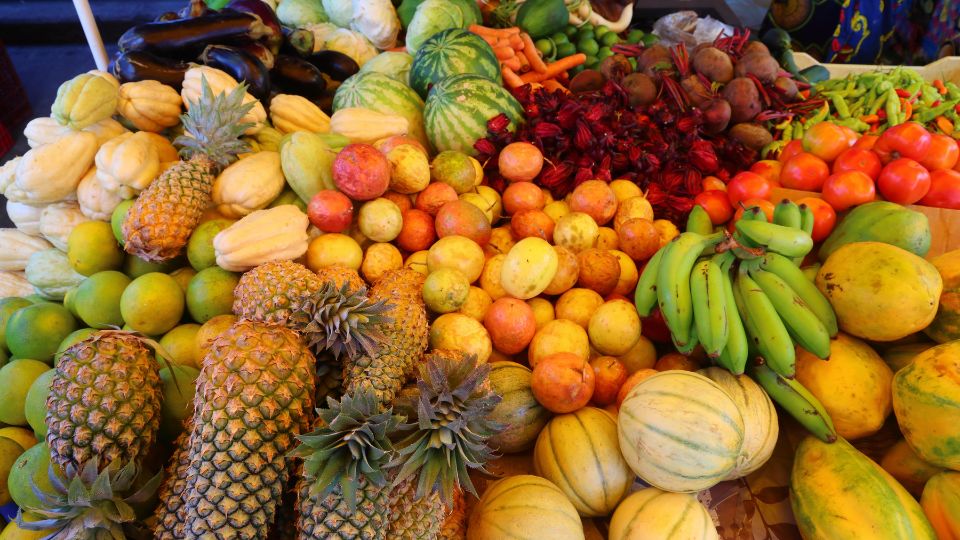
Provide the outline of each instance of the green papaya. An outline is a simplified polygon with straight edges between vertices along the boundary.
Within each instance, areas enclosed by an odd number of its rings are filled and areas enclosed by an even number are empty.
[[[872,241],[894,245],[922,257],[929,251],[931,242],[931,233],[928,219],[924,214],[887,201],[876,201],[856,207],[847,214],[823,243],[818,253],[819,260],[824,261],[831,254],[842,246],[850,243]]]
[[[534,39],[546,37],[554,33],[564,30],[568,23],[569,13],[563,0],[526,0],[517,11],[516,24]]]
[[[936,540],[937,536],[919,504],[889,473],[842,438],[833,443],[826,443],[808,435],[797,448],[790,484],[790,501],[801,535],[804,539],[867,540]]]

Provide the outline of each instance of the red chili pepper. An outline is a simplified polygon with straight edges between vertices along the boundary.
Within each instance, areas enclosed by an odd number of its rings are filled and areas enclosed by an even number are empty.
[[[954,110],[959,114],[960,114],[960,104],[959,104],[955,106]]]
[[[907,90],[903,89],[896,89],[896,92],[899,97],[904,98],[909,98],[911,95]]]
[[[941,104],[941,100],[937,99],[939,100],[934,101],[931,105],[931,107],[937,107]]]

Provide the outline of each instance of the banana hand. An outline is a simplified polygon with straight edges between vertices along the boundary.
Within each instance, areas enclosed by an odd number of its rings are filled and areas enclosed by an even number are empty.
[[[785,377],[792,378],[795,373],[795,348],[789,333],[771,301],[756,282],[748,274],[746,264],[741,264],[736,282],[742,305],[738,305],[746,327],[748,337],[772,369]]]
[[[807,204],[801,204],[799,208],[801,216],[800,225],[800,229],[808,234],[812,234],[815,222],[815,216],[813,211]]]
[[[788,199],[784,199],[777,204],[774,210],[773,219],[773,223],[783,226],[797,229],[801,229],[802,213],[798,205],[794,202]]]
[[[690,330],[693,325],[693,311],[690,287],[691,270],[705,247],[715,244],[721,237],[717,235],[705,236],[690,232],[684,232],[665,246],[657,276],[656,285],[658,302],[665,321],[672,334],[675,343],[680,347],[687,348],[690,340]]]
[[[720,266],[723,291],[727,312],[727,338],[725,346],[717,360],[718,364],[737,375],[742,374],[749,356],[749,346],[746,332],[738,311],[734,293],[733,283],[730,274],[730,268],[735,260],[732,254],[728,253],[715,256],[714,261]]]
[[[835,337],[838,332],[838,325],[835,313],[830,303],[805,273],[804,269],[797,268],[790,260],[776,253],[767,253],[759,263],[759,267],[774,274],[782,280],[803,299],[807,306],[821,322],[830,337]]]
[[[830,355],[830,337],[826,329],[820,320],[807,305],[807,303],[777,275],[758,268],[750,269],[750,275],[763,291],[775,308],[794,342],[821,359],[828,359]]]
[[[685,230],[688,232],[694,232],[705,236],[713,233],[713,223],[707,211],[701,205],[695,205],[688,216]]]
[[[736,222],[736,229],[746,238],[773,251],[789,257],[803,257],[813,248],[813,241],[809,234],[801,230],[762,221],[741,221]]]
[[[657,304],[657,294],[656,283],[661,261],[665,248],[657,251],[648,261],[644,269],[639,278],[635,294],[635,305],[637,310],[641,317],[648,317]]]
[[[691,274],[691,292],[693,303],[694,320],[699,341],[704,347],[705,352],[712,358],[718,357],[726,345],[728,334],[726,295],[724,293],[720,266],[711,259],[703,259],[695,264]]]
[[[821,440],[828,443],[836,441],[838,436],[829,415],[817,398],[812,394],[796,380],[784,378],[765,365],[759,364],[750,367],[749,374],[767,393],[773,401],[777,403],[815,436]]]

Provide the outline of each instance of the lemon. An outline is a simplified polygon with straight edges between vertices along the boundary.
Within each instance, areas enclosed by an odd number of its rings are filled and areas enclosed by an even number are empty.
[[[116,206],[111,216],[110,225],[115,239],[121,246],[125,244],[122,229],[122,225],[129,209],[134,203],[133,198],[122,202]]]
[[[40,502],[33,490],[33,486],[42,491],[47,492],[53,491],[49,478],[48,471],[51,464],[49,447],[45,442],[41,442],[22,453],[15,462],[8,478],[7,484],[12,501],[22,508],[40,508]],[[58,473],[63,474],[58,469]]]
[[[121,327],[124,323],[120,307],[120,301],[123,291],[131,282],[129,277],[118,271],[103,271],[90,276],[79,285],[74,302],[75,308],[80,319],[89,326],[93,328],[101,328]]]
[[[124,254],[116,240],[109,224],[99,221],[89,221],[77,225],[69,235],[67,253],[68,259],[73,269],[83,275],[89,276],[101,271],[117,269],[121,267],[124,261]]]
[[[27,359],[17,359],[0,368],[0,422],[10,425],[23,426],[27,424],[25,413],[25,405],[27,392],[34,381],[51,368],[42,361]]]
[[[45,438],[47,431],[45,420],[47,412],[47,399],[49,395],[51,386],[56,370],[52,369],[43,373],[33,381],[26,394],[24,408],[26,420],[38,438]]]
[[[237,317],[231,314],[224,314],[215,316],[203,324],[195,337],[195,341],[199,354],[198,361],[201,362],[211,343],[220,335],[228,329],[237,321]]]
[[[87,338],[98,330],[92,328],[83,328],[76,330],[63,339],[57,349],[57,353],[61,353],[71,346]]]
[[[161,415],[161,433],[171,440],[183,431],[183,424],[193,411],[192,404],[195,392],[195,382],[200,373],[198,369],[191,366],[174,364],[172,368],[164,367],[158,372],[163,385],[163,397]]]
[[[224,270],[218,267],[211,267],[199,271],[191,280],[187,288],[186,297],[187,307],[191,316],[196,322],[203,323],[218,315],[231,313],[234,299],[233,291],[239,281],[239,276],[235,273]]]
[[[0,437],[4,437],[12,440],[20,445],[23,449],[27,449],[37,444],[38,440],[34,433],[30,430],[26,428],[17,426],[10,426],[8,427],[0,428]]]
[[[71,333],[78,328],[77,321],[69,311],[61,305],[50,303],[41,303],[32,305],[16,311],[9,319],[6,325],[7,337],[7,346],[12,355],[18,358],[30,358],[47,362],[51,361],[60,343]]]
[[[135,279],[126,287],[121,296],[120,303],[121,314],[125,323],[135,330],[150,335],[161,335],[176,326],[182,317],[184,308],[184,295],[176,280],[164,273],[151,272]]]
[[[178,269],[170,273],[170,276],[174,278],[180,286],[184,294],[186,294],[187,288],[191,279],[198,273],[191,267],[187,266]]]
[[[8,479],[11,471],[18,457],[25,451],[17,442],[7,438],[0,438],[0,505],[4,505],[11,502],[11,498],[8,486]]]
[[[52,529],[48,529],[37,531],[22,529],[17,525],[16,521],[10,521],[3,529],[0,533],[0,540],[41,540],[55,531]],[[25,521],[32,521],[30,520],[25,517]]]
[[[199,367],[200,361],[200,351],[198,346],[196,337],[201,328],[201,324],[182,324],[173,328],[162,337],[159,342],[164,351],[169,355],[168,360],[176,364],[194,367]]]
[[[195,270],[199,271],[216,265],[216,257],[213,245],[213,239],[219,232],[233,224],[236,221],[228,219],[215,219],[201,224],[193,231],[188,242],[187,249],[187,257],[191,265]]]
[[[168,273],[177,268],[178,263],[177,259],[174,259],[160,263],[151,262],[131,254],[126,254],[123,266],[123,272],[131,278],[136,278],[152,272]]]
[[[0,346],[6,347],[5,327],[11,315],[16,311],[22,308],[32,305],[30,301],[23,298],[15,297],[0,298]]]

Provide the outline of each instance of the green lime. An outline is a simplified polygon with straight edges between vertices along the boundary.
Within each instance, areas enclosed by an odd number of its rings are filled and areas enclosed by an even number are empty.
[[[24,298],[16,297],[7,297],[0,300],[0,348],[6,348],[6,342],[5,329],[7,322],[12,314],[19,309],[32,305],[32,302]]]
[[[659,38],[657,35],[650,33],[646,33],[641,39],[641,41],[645,47],[648,47],[659,42]]]
[[[159,375],[163,385],[163,396],[161,414],[161,433],[171,440],[182,432],[184,422],[193,412],[192,402],[195,394],[195,382],[201,371],[191,366],[174,364],[170,367],[160,368]]]
[[[217,315],[232,313],[232,306],[234,298],[233,291],[239,281],[238,274],[224,270],[218,266],[200,270],[189,283],[186,294],[186,301],[188,310],[194,321],[202,324]]]
[[[178,325],[165,334],[159,341],[160,344],[164,351],[169,354],[168,360],[176,364],[195,367],[199,367],[201,359],[196,337],[202,325],[191,323]]]
[[[632,66],[632,70],[636,72],[638,65],[637,59],[634,57],[629,57],[628,60]]]
[[[136,278],[149,273],[157,272],[166,274],[175,269],[179,266],[179,262],[175,259],[159,263],[151,262],[131,254],[126,254],[123,268],[123,272],[131,278]]]
[[[586,54],[588,58],[592,56],[596,56],[599,50],[599,45],[594,39],[590,38],[588,39],[580,39],[577,43],[577,48],[579,52]]]
[[[573,55],[577,53],[577,47],[572,43],[566,42],[568,43],[557,43],[557,49],[556,54],[557,58],[564,58]]]
[[[643,31],[639,29],[631,29],[627,35],[626,41],[631,44],[635,44],[640,42],[644,35]]]
[[[552,56],[554,52],[554,44],[551,40],[547,39],[539,39],[535,42],[535,46],[540,53],[545,57],[548,58]]]
[[[599,50],[597,57],[599,61],[601,61],[606,58],[614,54],[610,47],[604,46]]]
[[[600,25],[594,28],[595,37],[600,40],[604,36],[611,32],[608,27]]]
[[[0,422],[10,425],[24,426],[28,423],[25,414],[25,405],[27,392],[34,381],[47,371],[51,370],[50,366],[41,361],[29,359],[20,359],[12,361],[0,369]]]
[[[49,395],[51,385],[57,370],[51,369],[42,374],[34,380],[26,394],[24,407],[26,420],[38,438],[42,439],[46,437],[47,431],[47,427],[45,422],[47,411],[47,399]]]
[[[611,32],[606,34],[599,38],[601,45],[608,47],[621,42],[620,37],[615,33]]]
[[[593,26],[585,25],[579,29],[576,34],[576,40],[579,41],[587,39],[591,39],[591,40],[595,38],[595,32]],[[573,41],[572,36],[571,37],[571,41]]]
[[[125,288],[130,284],[131,280],[128,276],[118,271],[105,271],[96,273],[85,280],[79,285],[74,305],[81,320],[90,327],[100,329],[115,327],[121,327],[124,323],[120,307],[120,299]]]
[[[8,481],[10,473],[18,457],[25,451],[17,442],[7,438],[0,438],[0,505],[5,505],[11,502],[11,498],[8,486]]]
[[[578,27],[573,25],[568,25],[563,31],[563,32],[567,37],[571,37],[575,36],[578,32]],[[553,35],[556,36],[556,34]]]
[[[170,273],[170,276],[174,278],[180,286],[185,295],[189,282],[198,272],[191,267],[187,266],[187,267],[180,268]]]
[[[119,205],[117,205],[111,215],[110,224],[114,237],[121,246],[124,245],[124,239],[122,229],[123,222],[129,209],[134,203],[134,199],[131,199],[122,201]]]
[[[74,270],[81,274],[88,276],[101,271],[121,268],[124,261],[124,254],[116,240],[109,224],[99,221],[88,221],[77,225],[69,235],[67,253],[69,261]]]
[[[213,244],[213,239],[219,232],[233,224],[236,220],[224,219],[214,219],[201,224],[195,229],[191,235],[187,245],[187,256],[191,266],[197,271],[217,265],[216,264],[216,256]]]
[[[63,305],[76,317],[77,315],[75,309],[74,303],[76,295],[77,287],[73,287],[67,291],[64,297],[63,301]]]
[[[569,43],[569,38],[567,34],[563,32],[556,32],[549,37],[549,40],[552,41],[554,45],[558,45],[562,43]]]
[[[18,426],[10,426],[6,427],[0,428],[0,437],[4,437],[12,440],[20,445],[25,450],[37,444],[38,440],[33,431],[27,428]]]
[[[184,308],[184,294],[176,280],[167,274],[152,272],[134,279],[123,291],[120,302],[121,314],[125,323],[135,330],[148,335],[160,335],[175,327],[182,317]]]
[[[50,303],[30,305],[17,311],[9,319],[6,326],[7,345],[12,355],[21,358],[30,358],[47,362],[51,361],[60,343],[66,337],[78,327],[77,321],[69,311],[61,305]]]
[[[587,69],[595,69],[598,65],[599,61],[596,56],[588,55],[587,56],[584,64]]]
[[[59,346],[58,345],[57,353],[61,353],[71,346],[86,339],[98,330],[91,328],[82,328],[73,332],[63,339]]]
[[[53,489],[48,474],[51,463],[50,458],[50,450],[46,442],[40,442],[27,450],[17,458],[9,475],[7,484],[12,500],[21,508],[36,508],[40,507],[40,502],[33,490],[33,486],[44,492],[52,492]]]

